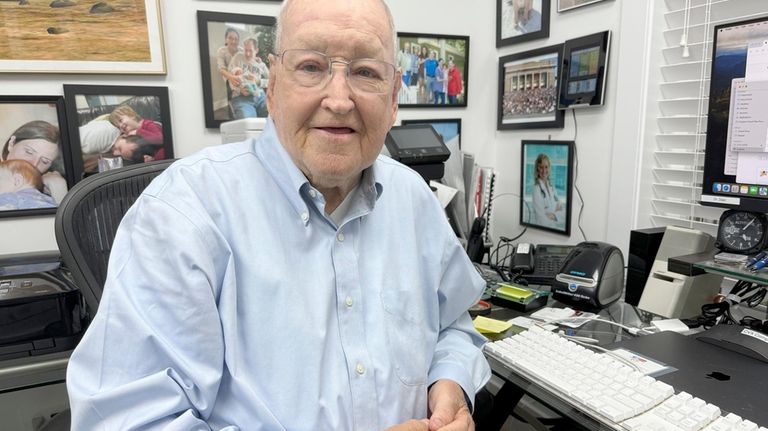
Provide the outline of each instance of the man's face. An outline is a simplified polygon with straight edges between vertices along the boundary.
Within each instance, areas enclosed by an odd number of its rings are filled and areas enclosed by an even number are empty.
[[[245,43],[243,47],[244,51],[245,58],[248,60],[252,60],[255,56],[257,52],[257,50],[251,42],[247,42],[249,43]]]
[[[112,155],[122,157],[127,159],[131,157],[138,146],[135,142],[131,142],[123,137],[119,137],[115,142],[113,146]]]
[[[348,85],[344,68],[334,63],[332,78],[325,87],[312,88],[302,87],[294,81],[281,61],[270,60],[270,77],[268,91],[268,109],[276,125],[278,136],[293,160],[314,186],[321,189],[348,186],[356,181],[363,170],[371,165],[381,150],[386,134],[394,123],[397,111],[396,95],[401,81],[396,74],[389,90],[384,94],[373,94],[354,91]],[[280,49],[313,49],[331,57],[347,60],[369,57],[392,64],[394,57],[393,38],[385,11],[377,0],[296,0],[292,4],[284,23]]]

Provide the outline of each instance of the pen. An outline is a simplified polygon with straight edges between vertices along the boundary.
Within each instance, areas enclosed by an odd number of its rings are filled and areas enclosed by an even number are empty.
[[[753,265],[757,262],[765,258],[768,254],[766,251],[762,251],[750,258],[745,264],[745,268],[748,268]]]
[[[752,267],[752,271],[755,272],[765,267],[768,263],[768,253],[767,255],[754,263]]]

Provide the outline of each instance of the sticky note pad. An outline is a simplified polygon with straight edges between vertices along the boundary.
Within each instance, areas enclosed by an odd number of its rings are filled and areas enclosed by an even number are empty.
[[[504,284],[500,284],[500,287],[496,291],[497,295],[511,299],[521,301],[526,299],[535,294],[530,290],[514,286]]]
[[[477,316],[474,320],[474,325],[478,332],[485,333],[491,333],[496,334],[504,332],[508,330],[512,326],[511,322],[488,318],[483,316]]]

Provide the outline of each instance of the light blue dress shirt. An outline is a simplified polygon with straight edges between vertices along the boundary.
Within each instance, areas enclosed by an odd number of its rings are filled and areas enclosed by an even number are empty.
[[[278,141],[271,119],[260,139],[210,148],[175,163],[153,182],[125,216],[114,243],[104,295],[96,317],[70,359],[67,378],[74,430],[168,429],[173,430],[380,430],[408,419],[427,417],[427,387],[440,378],[457,381],[471,398],[487,382],[491,371],[480,350],[484,340],[474,329],[467,310],[480,296],[484,285],[452,231],[436,198],[418,174],[383,155],[367,170],[340,226],[324,214],[324,197],[307,182]]]

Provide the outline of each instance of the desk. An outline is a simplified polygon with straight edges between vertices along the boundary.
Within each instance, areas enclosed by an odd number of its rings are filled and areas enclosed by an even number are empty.
[[[500,429],[515,406],[524,395],[528,395],[570,420],[579,428],[589,430],[613,430],[618,429],[602,423],[579,410],[567,401],[543,387],[516,373],[492,357],[487,356],[492,372],[503,380],[504,384],[495,397],[493,409],[487,418],[478,423],[477,429],[490,430]],[[598,313],[602,318],[634,327],[647,325],[653,316],[638,310],[633,306],[620,301],[613,304]],[[573,330],[573,334],[595,338],[603,345],[611,344],[632,336],[619,327],[603,322],[594,321],[586,323],[579,328]],[[517,311],[495,307],[490,317],[503,320],[526,314]],[[517,332],[521,329],[513,326],[508,332],[492,339],[503,338]],[[549,306],[562,306],[551,300]]]

